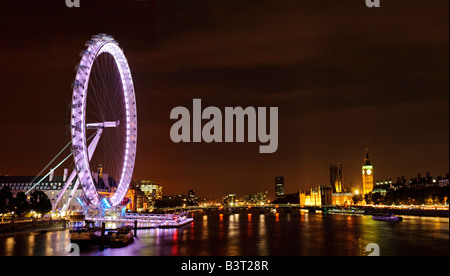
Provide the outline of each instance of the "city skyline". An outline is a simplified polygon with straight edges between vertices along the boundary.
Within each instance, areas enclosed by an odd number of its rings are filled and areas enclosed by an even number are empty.
[[[9,26],[4,32],[0,47],[2,98],[0,105],[0,175],[36,175],[68,141],[67,126],[71,88],[75,73],[73,69],[86,40],[96,33],[109,33],[119,41],[129,62],[136,90],[138,123],[138,145],[133,179],[151,179],[163,183],[165,193],[174,194],[193,189],[203,196],[219,198],[229,193],[247,194],[268,190],[270,198],[274,198],[274,176],[283,175],[286,194],[330,183],[329,166],[336,161],[342,164],[344,173],[343,186],[362,185],[361,168],[367,147],[375,170],[374,180],[400,176],[412,177],[418,174],[446,175],[449,166],[448,59],[448,1],[435,1],[425,4],[418,0],[405,4],[400,1],[385,1],[380,9],[368,9],[362,1],[350,1],[306,3],[302,1],[284,1],[277,3],[266,1],[227,2],[193,1],[188,4],[178,1],[98,1],[70,9],[61,1],[37,3],[5,3],[2,8],[2,24]],[[255,143],[174,143],[170,138],[170,111],[177,106],[191,107],[193,98],[201,98],[203,106],[216,106],[222,109],[227,106],[277,106],[279,111],[279,143],[276,153],[260,154]]]

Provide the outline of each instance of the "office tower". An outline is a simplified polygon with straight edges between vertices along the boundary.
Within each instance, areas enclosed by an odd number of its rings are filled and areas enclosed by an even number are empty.
[[[284,177],[282,176],[279,176],[275,177],[275,194],[277,198],[283,196],[284,196]]]

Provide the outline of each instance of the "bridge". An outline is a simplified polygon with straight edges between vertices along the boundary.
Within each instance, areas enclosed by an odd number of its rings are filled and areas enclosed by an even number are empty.
[[[326,205],[314,206],[295,204],[240,204],[236,205],[223,205],[191,206],[183,208],[192,211],[197,211],[201,210],[212,211],[212,210],[230,212],[238,212],[246,210],[256,210],[262,213],[277,212],[286,212],[294,210],[302,210],[314,213],[314,212],[319,211],[325,211],[333,208],[337,208],[337,206],[331,205]],[[159,209],[165,212],[175,212],[182,207],[175,207],[173,208],[169,208]]]
[[[351,210],[358,212],[358,210],[367,215],[370,215],[376,213],[390,213],[398,215],[428,216],[435,217],[449,217],[449,205],[442,206],[440,205],[429,206],[411,205],[392,206],[364,205],[363,206],[355,205],[345,207],[333,205],[321,205],[314,206],[295,204],[265,204],[261,205],[257,204],[237,204],[239,205],[201,206],[191,206],[184,209],[190,212],[203,210],[208,212],[209,211],[215,210],[219,212],[237,213],[242,212],[252,212],[269,213],[273,212],[280,213],[287,213],[293,211],[304,211],[312,213],[320,212],[329,213],[327,212],[335,208],[334,213],[339,212],[347,213]],[[163,210],[168,213],[171,212],[176,212],[176,208],[168,208]]]

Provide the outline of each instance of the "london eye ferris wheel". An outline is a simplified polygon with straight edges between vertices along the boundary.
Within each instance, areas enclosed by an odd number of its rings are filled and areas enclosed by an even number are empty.
[[[110,35],[100,34],[92,37],[86,44],[87,49],[81,52],[81,60],[78,66],[74,83],[71,104],[71,115],[70,119],[72,150],[75,168],[79,181],[84,193],[83,200],[85,205],[94,207],[105,206],[109,207],[120,205],[128,190],[133,173],[136,153],[137,133],[137,124],[136,101],[132,77],[128,63],[118,43]],[[94,173],[98,166],[102,167],[114,184],[105,184],[115,187],[108,187],[112,194],[99,193],[99,182],[103,180]]]

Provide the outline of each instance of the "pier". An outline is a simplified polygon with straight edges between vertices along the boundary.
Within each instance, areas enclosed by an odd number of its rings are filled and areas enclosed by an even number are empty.
[[[134,225],[135,229],[165,228],[178,228],[193,222],[193,218],[188,217],[188,212],[184,212],[177,214],[151,214],[131,213],[127,213],[122,217],[88,217],[85,219],[96,222],[107,223],[119,223],[129,225]]]

